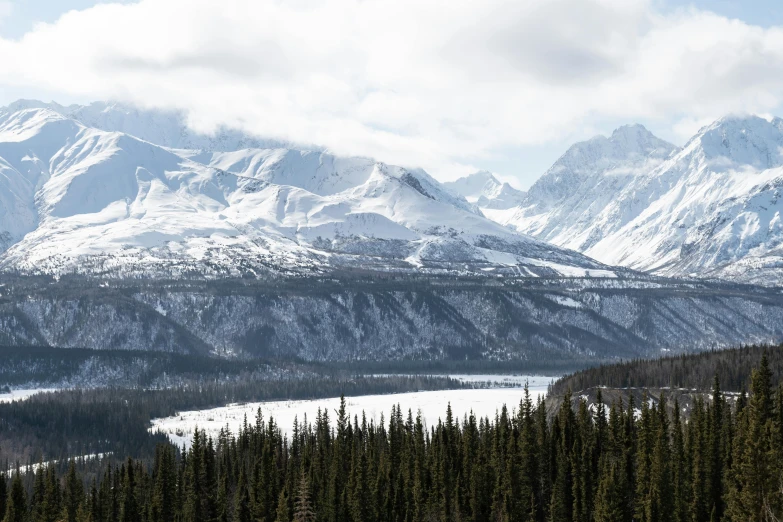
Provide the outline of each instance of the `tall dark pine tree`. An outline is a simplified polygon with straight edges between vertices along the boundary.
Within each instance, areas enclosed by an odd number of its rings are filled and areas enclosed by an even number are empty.
[[[13,478],[6,503],[5,517],[3,518],[3,522],[26,522],[27,518],[27,495],[18,469]]]
[[[244,466],[240,466],[239,478],[237,483],[235,503],[234,522],[251,522],[252,518],[251,503],[248,487],[248,483]]]
[[[6,508],[6,502],[8,493],[7,490],[7,478],[5,473],[0,472],[0,516],[5,516]]]
[[[81,478],[77,476],[73,459],[69,465],[65,483],[63,499],[63,510],[66,522],[77,522],[77,513],[81,504],[84,500],[84,493],[83,484]]]
[[[136,481],[133,461],[129,458],[125,467],[125,472],[123,477],[122,490],[122,502],[120,512],[120,522],[137,522],[141,519],[140,512],[136,496]]]
[[[767,356],[764,354],[759,368],[753,371],[751,379],[751,394],[748,405],[740,414],[741,418],[738,422],[738,433],[735,439],[734,456],[734,468],[732,472],[732,489],[729,496],[728,514],[734,520],[769,520],[769,512],[777,492],[777,470],[772,468],[774,452],[772,445],[772,435],[773,401],[771,385],[772,374],[769,368]]]

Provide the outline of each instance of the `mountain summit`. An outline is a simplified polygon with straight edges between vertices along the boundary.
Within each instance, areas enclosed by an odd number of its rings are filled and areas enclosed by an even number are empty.
[[[525,193],[512,187],[507,183],[499,181],[490,171],[479,171],[455,181],[444,183],[445,187],[455,193],[462,196],[468,201],[475,204],[482,209],[503,210],[518,206],[524,197]]]

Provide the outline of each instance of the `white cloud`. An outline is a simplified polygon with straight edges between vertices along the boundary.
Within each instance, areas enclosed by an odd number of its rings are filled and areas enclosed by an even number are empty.
[[[208,130],[223,123],[271,137],[322,144],[339,153],[368,155],[392,162],[423,166],[446,178],[506,148],[554,141],[593,121],[650,119],[686,123],[729,112],[770,112],[783,100],[783,28],[762,29],[695,9],[662,13],[648,0],[447,0],[222,0],[144,0],[135,4],[100,5],[88,10],[68,13],[54,24],[40,24],[18,41],[0,40],[0,85],[45,89],[83,98],[124,100],[148,106],[184,109],[195,127]]]

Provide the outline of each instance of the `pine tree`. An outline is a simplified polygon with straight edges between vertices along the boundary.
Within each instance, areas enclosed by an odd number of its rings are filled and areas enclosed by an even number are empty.
[[[120,512],[120,522],[138,522],[140,519],[140,513],[136,495],[136,481],[133,461],[129,458],[125,467],[124,479],[122,487],[122,502]]]
[[[65,483],[65,488],[63,498],[63,509],[64,517],[67,522],[77,522],[77,512],[84,499],[84,494],[83,485],[81,479],[76,475],[75,464],[71,459],[68,470]]]
[[[5,516],[2,522],[26,522],[27,518],[27,496],[18,468],[14,475],[8,495],[6,503],[6,507]]]
[[[275,522],[290,522],[290,514],[288,502],[288,499],[286,495],[285,490],[282,490],[278,499],[278,503],[276,513]]]
[[[237,483],[235,503],[234,522],[250,522],[252,519],[251,505],[246,474],[244,466],[240,466],[240,471],[239,478]]]
[[[316,520],[316,515],[313,508],[310,496],[310,486],[306,476],[303,472],[299,484],[294,510],[293,522],[312,522]]]
[[[623,493],[626,489],[625,480],[625,471],[620,462],[608,458],[603,461],[601,476],[599,481],[595,504],[595,522],[627,522],[626,513],[627,509]]]

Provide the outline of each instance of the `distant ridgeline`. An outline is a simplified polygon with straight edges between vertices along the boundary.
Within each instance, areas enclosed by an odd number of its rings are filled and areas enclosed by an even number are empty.
[[[650,360],[635,360],[585,369],[563,377],[554,383],[550,393],[556,396],[563,396],[569,389],[575,394],[599,387],[622,389],[664,389],[698,391],[705,392],[710,390],[713,384],[713,380],[717,376],[723,390],[730,392],[740,392],[749,389],[751,370],[758,366],[764,353],[766,352],[772,374],[772,381],[775,385],[783,381],[783,345],[777,346],[773,345],[761,346],[754,345],[737,348],[681,355]]]

